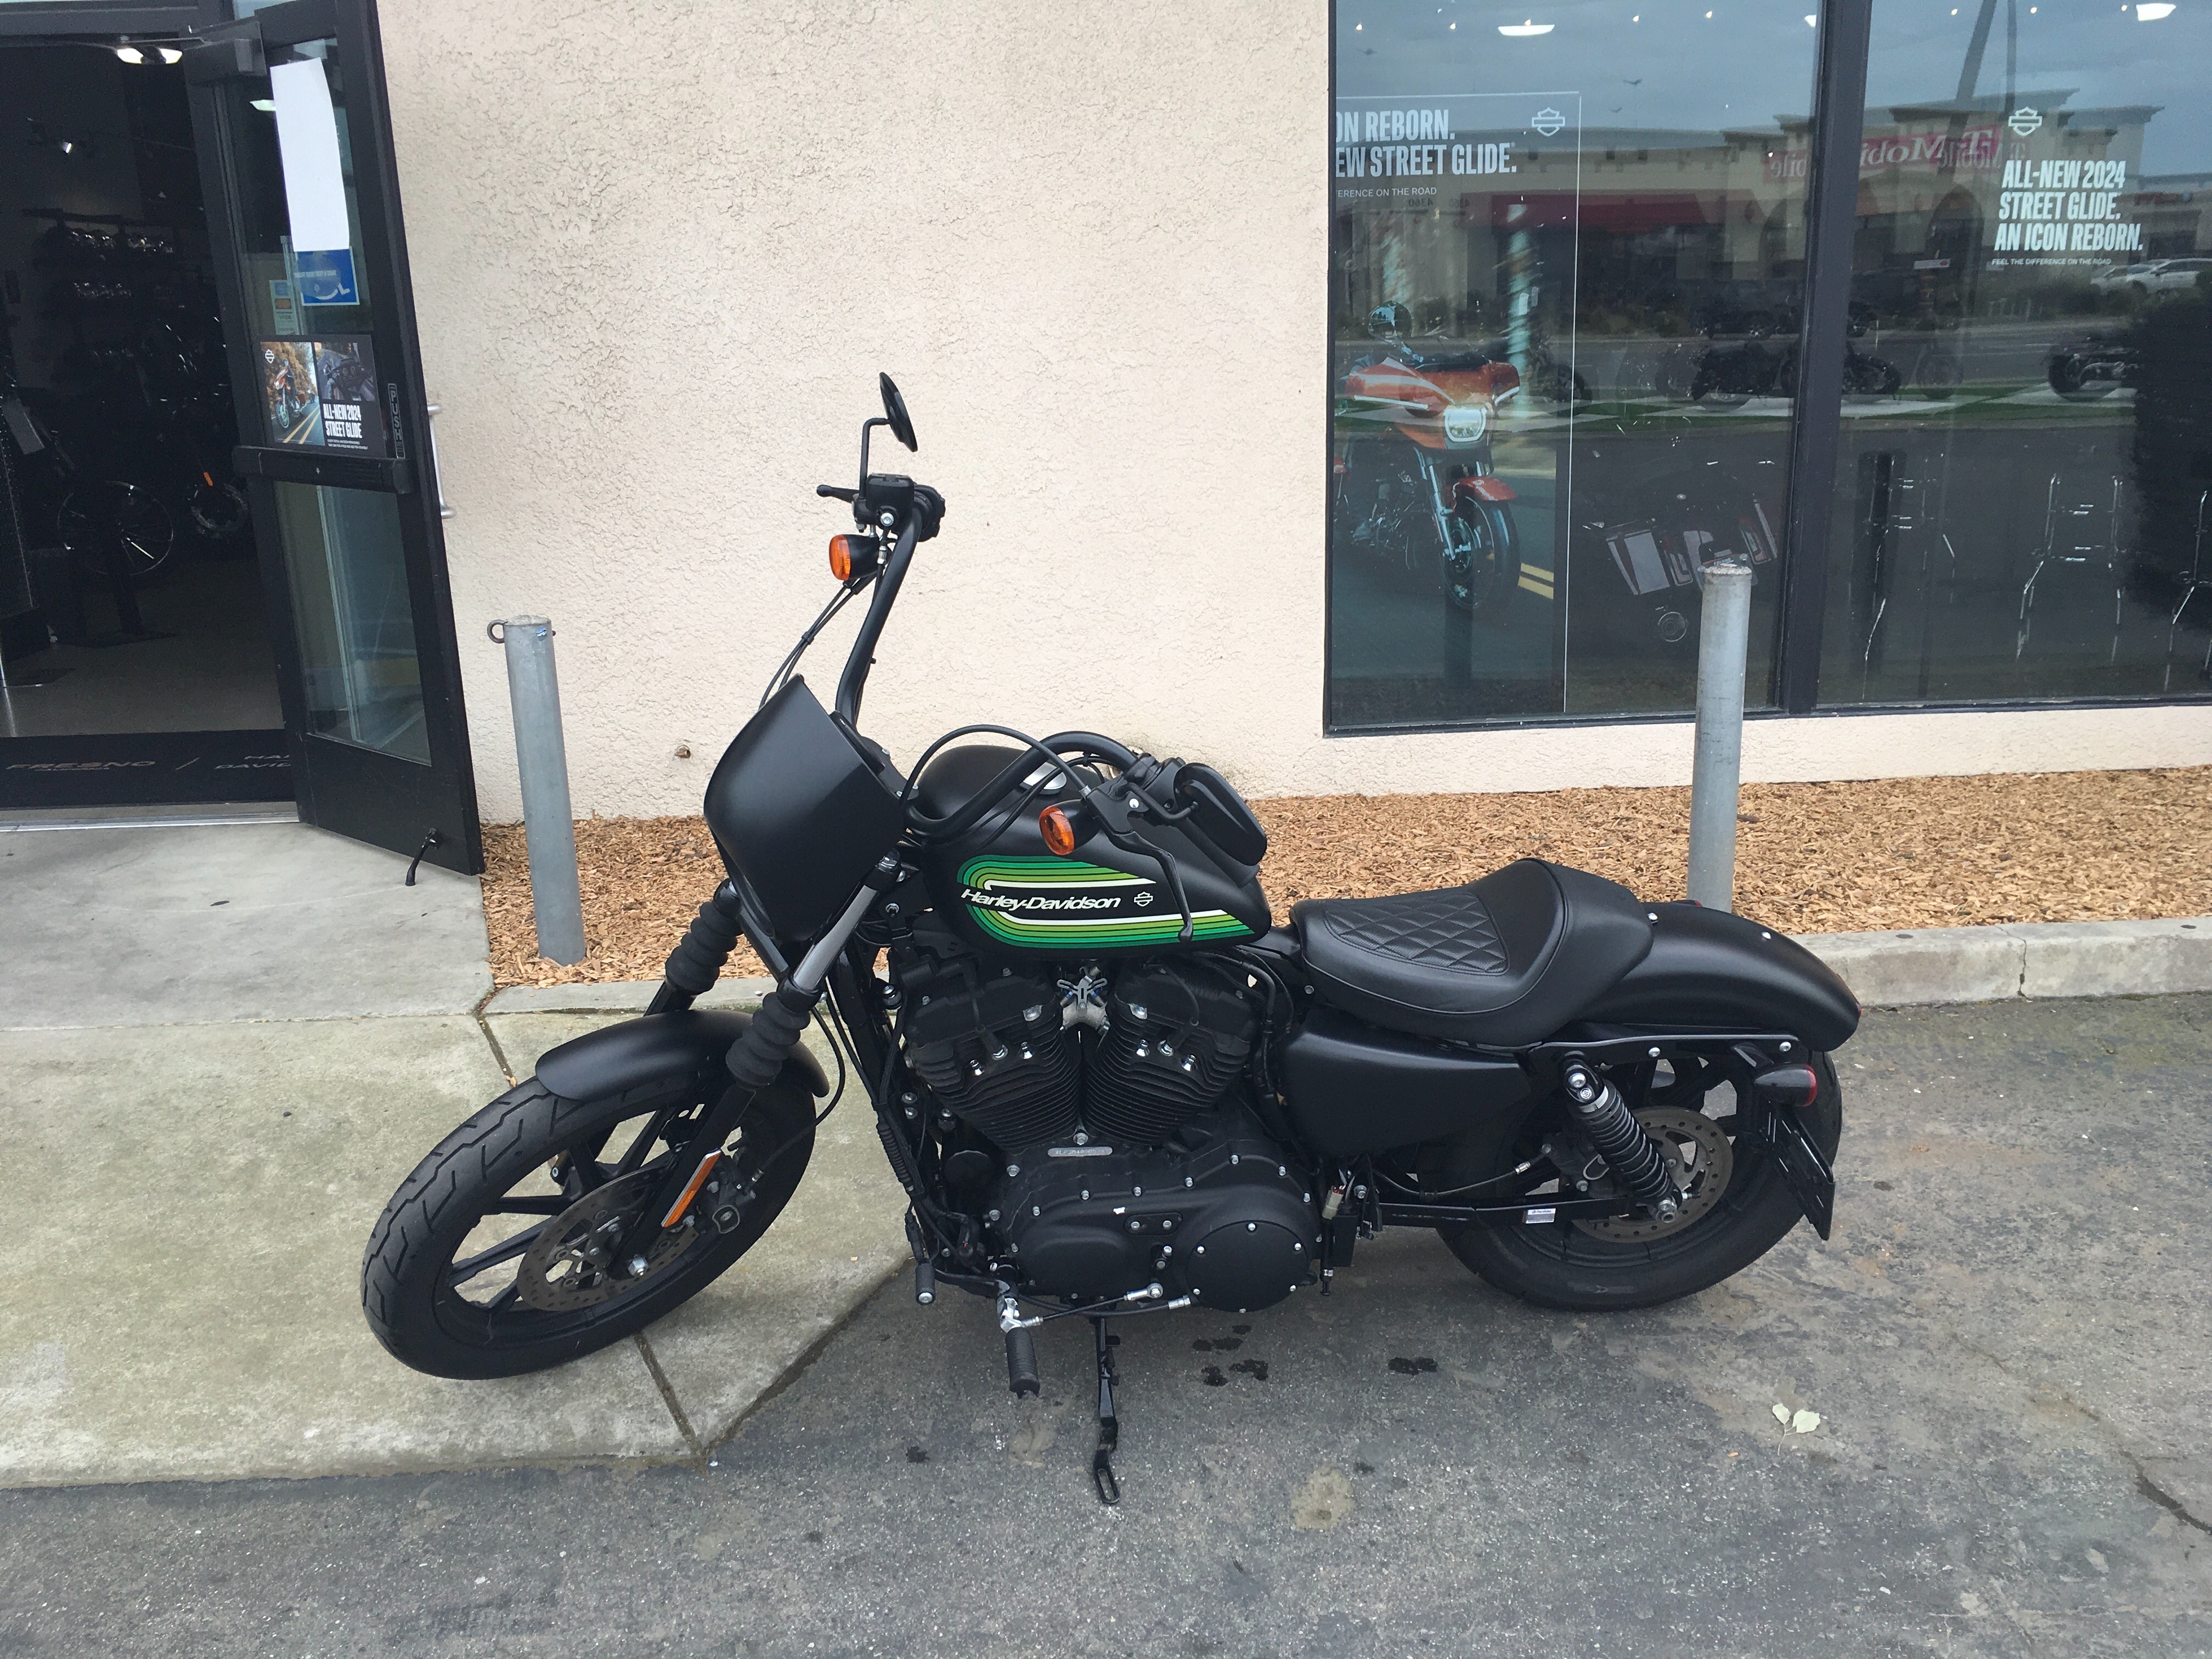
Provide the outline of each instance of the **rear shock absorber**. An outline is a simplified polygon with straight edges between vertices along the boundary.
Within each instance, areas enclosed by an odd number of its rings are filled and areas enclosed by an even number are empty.
[[[1679,1197],[1660,1150],[1630,1111],[1610,1081],[1578,1060],[1566,1066],[1561,1079],[1573,1121],[1595,1147],[1606,1164],[1644,1206],[1662,1221],[1671,1220],[1679,1210]]]

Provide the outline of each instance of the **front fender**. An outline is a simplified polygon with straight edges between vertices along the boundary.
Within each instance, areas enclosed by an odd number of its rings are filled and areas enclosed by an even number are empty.
[[[1577,1023],[1661,1027],[1672,1030],[1705,1028],[1762,1029],[1795,1033],[1822,1053],[1834,1050],[1849,1039],[1859,1024],[1860,1007],[1842,979],[1813,953],[1781,933],[1738,915],[1684,902],[1652,905],[1656,918],[1650,950],[1634,969],[1577,1016]]]
[[[732,1044],[751,1027],[752,1015],[730,1010],[694,1010],[643,1016],[595,1030],[553,1048],[538,1060],[536,1076],[552,1092],[566,1099],[585,1100],[620,1093],[652,1080],[672,1076],[727,1078],[724,1060]],[[827,1096],[830,1084],[818,1061],[805,1048],[798,1048],[785,1062],[781,1080],[803,1085],[813,1097]]]

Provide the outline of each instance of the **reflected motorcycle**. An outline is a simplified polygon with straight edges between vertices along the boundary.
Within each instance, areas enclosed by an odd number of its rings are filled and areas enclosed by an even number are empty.
[[[1510,361],[1478,350],[1424,354],[1402,340],[1406,308],[1389,305],[1377,309],[1369,329],[1386,347],[1353,364],[1343,378],[1335,408],[1337,441],[1333,463],[1332,516],[1336,541],[1425,582],[1438,583],[1451,606],[1493,623],[1503,620],[1521,579],[1518,534],[1510,506],[1516,494],[1495,471],[1491,439],[1498,413],[1521,394],[1520,375]]]
[[[404,1363],[443,1377],[500,1378],[559,1364],[617,1341],[687,1301],[747,1254],[798,1189],[823,1118],[855,1092],[904,1194],[915,1302],[973,1293],[994,1316],[1015,1395],[1040,1391],[1035,1330],[1048,1321],[1091,1322],[1100,1431],[1090,1471],[1099,1499],[1119,1501],[1114,1322],[1200,1308],[1234,1316],[1330,1289],[1358,1250],[1386,1228],[1429,1229],[1490,1284],[1542,1307],[1589,1312],[1644,1307],[1692,1293],[1741,1270],[1806,1218],[1827,1236],[1841,1117],[1832,1052],[1854,1034],[1860,1012],[1840,980],[1806,949],[1748,919],[1688,903],[1648,903],[1607,879],[1532,858],[1443,890],[1300,902],[1279,927],[1260,881],[1268,837],[1223,772],[1078,729],[1036,738],[996,722],[960,726],[902,765],[863,731],[863,696],[886,620],[946,508],[935,489],[867,465],[875,428],[916,447],[905,403],[885,376],[883,415],[863,422],[857,484],[819,488],[853,512],[829,554],[836,587],[713,772],[702,810],[727,874],[672,952],[648,1012],[553,1048],[529,1077],[459,1127],[406,1178],[373,1231],[362,1270],[362,1304],[375,1335]],[[828,708],[795,671],[805,647],[848,601],[867,602]],[[743,938],[776,981],[756,1014],[696,1007]],[[838,1082],[801,1042],[815,1027]]]

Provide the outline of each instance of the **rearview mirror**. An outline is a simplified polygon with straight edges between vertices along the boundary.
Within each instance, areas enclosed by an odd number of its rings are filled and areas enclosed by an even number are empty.
[[[886,373],[879,375],[880,388],[886,420],[894,436],[911,452],[917,450],[918,447],[911,420],[902,396],[895,384]]]

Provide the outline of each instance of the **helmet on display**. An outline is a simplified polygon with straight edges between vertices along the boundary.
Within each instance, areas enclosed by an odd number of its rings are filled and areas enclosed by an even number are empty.
[[[1401,337],[1411,332],[1413,321],[1408,307],[1396,302],[1389,302],[1371,311],[1367,320],[1367,331],[1371,338]]]

